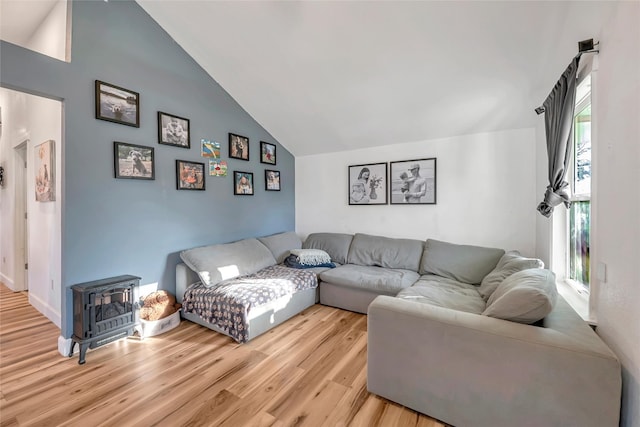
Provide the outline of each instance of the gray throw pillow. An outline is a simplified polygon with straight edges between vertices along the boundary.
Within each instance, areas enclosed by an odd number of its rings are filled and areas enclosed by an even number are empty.
[[[535,323],[548,315],[553,308],[557,299],[557,290],[555,282],[555,274],[548,269],[536,268],[516,272],[505,279],[490,296],[486,309],[482,314],[491,317],[527,324]]]
[[[496,288],[509,276],[519,271],[536,268],[544,268],[544,264],[541,260],[532,258],[526,258],[519,255],[509,252],[502,257],[493,271],[483,278],[478,291],[485,301],[487,301]]]
[[[453,279],[465,283],[470,284],[479,285],[484,277],[494,269],[500,259],[506,252],[501,249],[467,245],[461,245],[429,239],[427,239],[425,248],[420,265],[420,274],[432,274]]]

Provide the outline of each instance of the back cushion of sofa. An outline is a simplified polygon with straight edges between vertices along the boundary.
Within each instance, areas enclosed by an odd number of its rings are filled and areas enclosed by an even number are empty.
[[[276,260],[269,249],[255,238],[250,238],[236,242],[202,247],[181,251],[180,256],[187,266],[196,272],[205,286],[212,286],[223,280],[254,273],[264,268],[276,264]]]
[[[332,261],[342,264],[346,264],[348,252],[354,236],[350,234],[334,233],[311,233],[303,243],[303,249],[319,249],[328,253]]]
[[[381,267],[411,270],[416,272],[419,270],[420,262],[424,248],[424,241],[409,239],[398,239],[362,234],[355,234],[349,250],[347,259],[348,263],[365,266],[377,266]]]
[[[286,232],[258,238],[259,241],[269,249],[278,263],[283,263],[285,259],[289,254],[289,251],[293,249],[301,249],[302,245],[302,241],[295,232]]]
[[[501,249],[467,245],[460,245],[431,239],[427,239],[425,248],[420,265],[420,274],[433,274],[454,279],[464,283],[472,284],[476,285],[481,283],[482,279],[494,269],[505,251]]]

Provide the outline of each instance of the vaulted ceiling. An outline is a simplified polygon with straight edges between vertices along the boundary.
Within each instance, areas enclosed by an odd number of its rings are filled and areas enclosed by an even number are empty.
[[[537,119],[533,109],[539,105],[577,51],[578,41],[599,36],[601,24],[615,5],[607,2],[523,2],[445,1],[403,2],[398,1],[308,2],[260,1],[253,2],[181,1],[137,0],[140,5],[250,114],[295,155],[306,155],[498,130],[532,127]]]
[[[296,156],[347,150],[499,130],[532,127],[539,119],[532,110],[541,103],[577,50],[577,42],[589,38],[599,39],[601,24],[608,19],[617,2],[502,1],[270,1],[136,0],[140,5],[257,121]],[[4,16],[9,2],[13,8],[41,3],[43,11],[55,1],[11,2],[2,0]],[[33,11],[21,16],[38,22],[43,19]]]

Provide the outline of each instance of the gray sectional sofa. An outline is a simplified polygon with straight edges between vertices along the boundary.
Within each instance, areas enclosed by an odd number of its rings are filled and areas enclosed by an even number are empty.
[[[621,390],[620,362],[596,334],[556,292],[554,273],[544,269],[541,262],[499,249],[455,244],[433,240],[394,239],[363,234],[313,233],[300,243],[292,232],[260,239],[273,255],[273,263],[282,262],[287,253],[287,246],[326,251],[337,268],[312,269],[319,279],[312,302],[308,290],[303,304],[299,303],[300,296],[289,299],[296,303],[287,312],[287,318],[314,302],[368,314],[368,389],[373,393],[456,426],[618,426]],[[191,282],[187,266],[178,266],[178,294]],[[265,321],[256,316],[256,331],[264,332]]]

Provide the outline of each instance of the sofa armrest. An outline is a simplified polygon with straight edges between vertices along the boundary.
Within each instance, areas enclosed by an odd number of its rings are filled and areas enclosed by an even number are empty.
[[[190,269],[185,263],[180,263],[176,265],[176,300],[179,304],[183,302],[184,294],[188,286],[196,282],[200,281],[197,273]]]
[[[380,295],[370,305],[368,311],[368,388],[371,392],[457,426],[502,426],[513,425],[526,426],[553,425],[618,426],[621,388],[620,364],[615,356],[575,313],[575,325],[565,301],[560,299],[556,308],[573,326],[560,329],[527,325]]]

